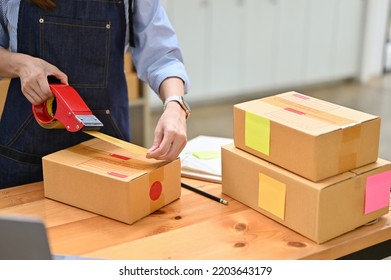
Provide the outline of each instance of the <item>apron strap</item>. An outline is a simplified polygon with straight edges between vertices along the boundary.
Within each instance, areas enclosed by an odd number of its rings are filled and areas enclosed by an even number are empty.
[[[128,6],[129,4],[128,10],[129,16],[128,21],[129,19],[129,43],[131,47],[135,47],[135,42],[134,29],[133,20],[134,4],[134,0],[129,0]]]
[[[22,152],[16,150],[6,146],[0,145],[0,155],[1,155],[7,158],[10,158],[16,161],[23,163],[35,164],[39,165],[42,164],[42,157],[38,156],[39,155],[34,155]]]

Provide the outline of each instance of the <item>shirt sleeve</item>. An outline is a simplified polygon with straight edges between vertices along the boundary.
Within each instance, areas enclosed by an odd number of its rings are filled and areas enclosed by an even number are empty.
[[[4,1],[0,1],[0,48],[3,48],[8,49],[9,47],[9,40],[7,26],[7,19],[5,13]]]
[[[182,52],[179,46],[176,34],[172,26],[164,9],[161,5],[159,0],[136,0],[134,4],[134,14],[135,48],[131,48],[132,58],[139,77],[142,80],[150,85],[154,92],[158,93],[160,85],[166,78],[175,76],[180,78],[184,81],[186,94],[189,90],[190,84],[183,60]]]

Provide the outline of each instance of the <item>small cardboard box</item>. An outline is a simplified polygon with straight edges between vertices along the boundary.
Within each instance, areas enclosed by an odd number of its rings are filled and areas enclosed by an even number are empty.
[[[129,51],[127,51],[126,53],[125,51],[124,58],[124,72],[127,73],[131,73],[135,72],[134,69],[133,63],[131,55]]]
[[[391,179],[391,163],[380,158],[374,163],[365,166],[318,182],[313,182],[239,149],[230,144],[222,147],[222,192],[257,211],[308,238],[318,243],[322,243],[345,233],[376,219],[389,212],[389,202]]]
[[[140,88],[140,82],[138,78],[137,74],[133,73],[128,73],[126,74],[126,78],[128,93],[128,97],[130,101],[133,101],[138,99],[142,97],[141,95]]]
[[[0,79],[0,118],[1,120],[2,113],[3,111],[6,98],[9,85],[10,81],[11,80],[7,78],[5,79]]]
[[[44,192],[46,197],[77,207],[130,224],[146,216],[180,197],[180,159],[169,162],[146,159],[144,155],[136,154],[99,139],[92,139],[70,148],[53,153],[43,158]]]
[[[380,117],[361,112],[307,96],[296,92],[288,92],[273,96],[234,105],[234,142],[236,147],[273,163],[315,182],[376,161],[378,156],[380,133]]]

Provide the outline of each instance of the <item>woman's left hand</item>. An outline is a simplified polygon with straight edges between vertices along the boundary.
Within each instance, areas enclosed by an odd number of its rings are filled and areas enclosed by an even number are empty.
[[[148,151],[147,158],[154,158],[159,160],[163,160],[172,161],[176,159],[184,148],[187,142],[186,121],[186,114],[179,104],[176,102],[171,102],[167,104],[167,105],[165,110],[159,120],[154,133],[154,139],[152,147]]]

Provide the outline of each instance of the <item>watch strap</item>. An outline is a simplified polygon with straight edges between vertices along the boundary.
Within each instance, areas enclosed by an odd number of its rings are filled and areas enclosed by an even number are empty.
[[[169,96],[165,101],[163,106],[165,111],[166,108],[168,103],[173,102],[173,101],[178,103],[185,112],[186,114],[186,119],[188,118],[190,114],[190,110],[189,106],[185,103],[184,98],[183,96]]]

